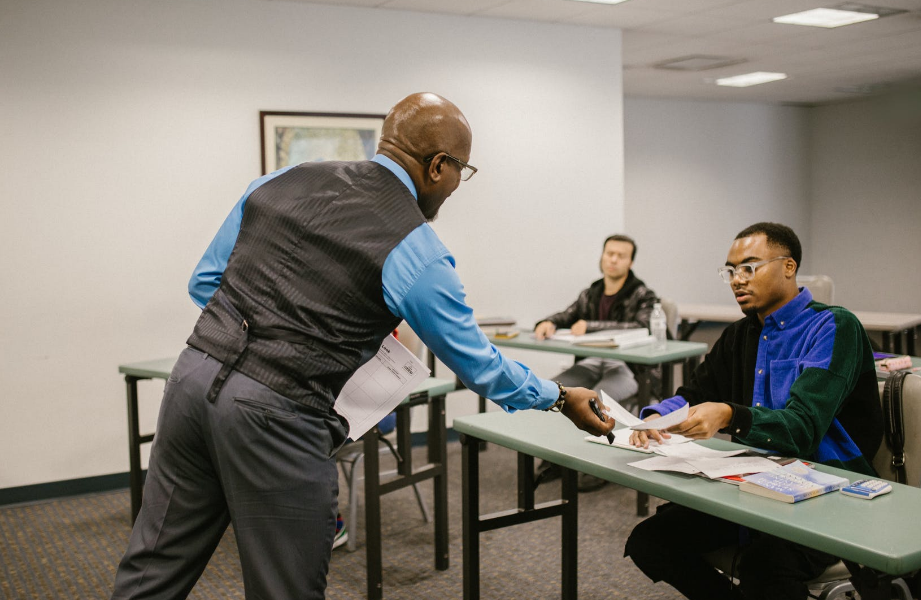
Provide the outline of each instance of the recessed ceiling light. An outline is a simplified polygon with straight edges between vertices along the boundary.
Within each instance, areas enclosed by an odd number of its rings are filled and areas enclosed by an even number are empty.
[[[787,75],[784,73],[760,72],[755,72],[729,77],[716,79],[716,84],[721,86],[738,87],[746,87],[786,79]]]
[[[827,28],[834,28],[880,18],[878,14],[825,8],[814,9],[773,18],[773,22],[778,23]]]
[[[571,0],[574,1],[585,2],[603,4],[617,4],[628,1],[626,0]]]

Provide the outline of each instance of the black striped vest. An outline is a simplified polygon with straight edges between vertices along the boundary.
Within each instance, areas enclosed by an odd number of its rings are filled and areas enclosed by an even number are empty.
[[[382,287],[382,267],[391,250],[425,220],[408,188],[385,167],[371,161],[304,163],[265,183],[251,193],[245,204],[240,232],[217,291],[202,313],[187,343],[225,363],[208,396],[212,401],[232,368],[266,385],[275,392],[309,406],[328,410],[353,372],[376,353],[382,341],[400,322],[386,307]]]

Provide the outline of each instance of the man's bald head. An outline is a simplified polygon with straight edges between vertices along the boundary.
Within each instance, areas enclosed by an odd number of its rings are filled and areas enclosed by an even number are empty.
[[[432,93],[416,93],[404,98],[392,108],[384,120],[379,150],[391,153],[401,152],[416,160],[421,160],[439,151],[459,156],[469,157],[472,138],[470,126],[462,113],[453,103],[442,97]]]
[[[385,118],[378,153],[391,159],[403,168],[412,180],[417,194],[419,208],[427,220],[433,220],[444,202],[458,186],[461,180],[461,171],[470,156],[472,137],[471,129],[465,117],[454,104],[442,97],[432,93],[417,93],[406,97],[395,105]]]

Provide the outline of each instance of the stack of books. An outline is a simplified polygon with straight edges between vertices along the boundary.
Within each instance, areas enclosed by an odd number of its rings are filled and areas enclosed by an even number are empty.
[[[574,336],[566,330],[561,330],[552,336],[553,340],[564,341],[577,345],[596,347],[623,348],[651,343],[654,339],[646,328],[632,328],[598,331],[579,336]]]
[[[478,325],[487,337],[508,338],[512,338],[518,335],[519,331],[516,326],[516,320],[509,317],[487,317],[475,319]]]

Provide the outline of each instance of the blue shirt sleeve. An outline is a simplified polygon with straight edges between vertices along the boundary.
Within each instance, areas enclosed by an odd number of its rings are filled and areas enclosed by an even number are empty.
[[[644,419],[654,413],[657,413],[664,416],[682,407],[689,402],[683,397],[679,395],[665,399],[661,402],[655,405],[644,407],[640,413],[640,418]]]
[[[558,398],[559,390],[555,383],[539,378],[525,365],[505,358],[488,340],[476,324],[471,308],[466,305],[464,289],[454,267],[454,260],[427,222],[411,232],[391,253],[385,261],[383,272],[384,298],[392,314],[405,319],[427,347],[453,371],[469,389],[497,403],[509,413],[519,409],[546,408]]]
[[[204,308],[220,285],[223,273],[236,242],[240,229],[245,203],[250,194],[261,185],[283,173],[293,167],[286,167],[259,178],[251,183],[244,194],[227,217],[196,267],[188,285],[188,291],[194,303],[200,308]]]

